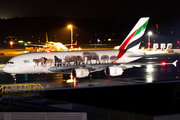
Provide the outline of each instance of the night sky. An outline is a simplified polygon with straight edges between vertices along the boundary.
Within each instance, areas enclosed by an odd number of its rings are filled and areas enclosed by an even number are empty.
[[[179,11],[178,2],[177,4],[173,2],[169,1],[140,1],[132,0],[134,1],[122,0],[90,0],[37,0],[3,0],[0,4],[0,18],[4,18],[25,17],[40,17],[55,16],[66,17],[87,18],[123,18],[121,17],[130,18],[134,18],[134,17],[138,18],[143,16],[158,17],[167,17],[171,16],[175,17],[180,16]]]
[[[0,4],[0,16],[1,20],[0,39],[1,42],[10,38],[6,36],[17,36],[17,40],[21,39],[25,41],[29,41],[33,37],[34,41],[38,41],[41,37],[41,41],[45,40],[45,32],[48,32],[49,39],[53,40],[57,39],[58,42],[66,43],[70,39],[69,36],[70,32],[66,27],[68,23],[74,24],[74,40],[78,40],[78,43],[84,42],[89,43],[89,41],[96,42],[99,38],[104,41],[107,41],[107,38],[113,38],[117,41],[121,42],[124,38],[129,32],[140,17],[150,17],[150,20],[148,24],[147,31],[152,31],[154,35],[158,33],[158,41],[169,42],[175,42],[180,39],[180,13],[179,2],[165,1],[152,1],[120,0],[66,0],[3,0]],[[158,25],[158,30],[156,29],[156,25]],[[147,39],[147,36],[144,36],[144,39]]]

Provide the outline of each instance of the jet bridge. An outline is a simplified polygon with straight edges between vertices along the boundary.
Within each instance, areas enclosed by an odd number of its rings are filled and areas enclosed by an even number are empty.
[[[20,84],[4,84],[0,85],[0,100],[5,98],[10,99],[22,99],[26,97],[44,97],[44,91],[45,91],[43,86],[41,84],[37,83],[24,83]]]

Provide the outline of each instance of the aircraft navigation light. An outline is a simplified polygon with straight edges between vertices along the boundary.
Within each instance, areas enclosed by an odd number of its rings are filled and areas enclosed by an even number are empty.
[[[161,63],[163,67],[164,66],[166,65],[166,62],[163,62]]]

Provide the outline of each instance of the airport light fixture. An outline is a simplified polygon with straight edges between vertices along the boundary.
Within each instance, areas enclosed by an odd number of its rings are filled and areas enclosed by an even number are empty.
[[[149,52],[150,44],[150,37],[152,34],[152,32],[150,30],[148,33],[148,50]]]
[[[14,43],[13,42],[13,41],[8,42],[10,43],[11,49]]]
[[[71,47],[69,48],[73,48],[73,25],[69,25],[67,26],[70,30],[71,28]]]
[[[18,43],[23,43],[25,41],[19,40]]]
[[[149,30],[148,35],[151,36],[152,34],[151,30],[150,32]]]
[[[25,43],[24,42],[24,46],[27,46],[29,44]]]
[[[108,40],[109,41],[111,41],[110,37]]]
[[[12,46],[13,45],[13,41],[10,41],[10,45]]]
[[[72,25],[67,25],[69,26],[67,27],[71,29],[72,27]]]

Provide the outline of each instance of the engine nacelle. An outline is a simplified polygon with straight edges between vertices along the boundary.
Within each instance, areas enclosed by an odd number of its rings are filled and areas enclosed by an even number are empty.
[[[123,71],[124,70],[120,67],[116,66],[110,66],[112,67],[107,67],[105,70],[105,74],[108,76],[117,76],[122,75]]]
[[[89,75],[89,70],[84,68],[76,68],[78,69],[73,69],[72,72],[72,76],[77,78],[81,78],[86,77]]]

